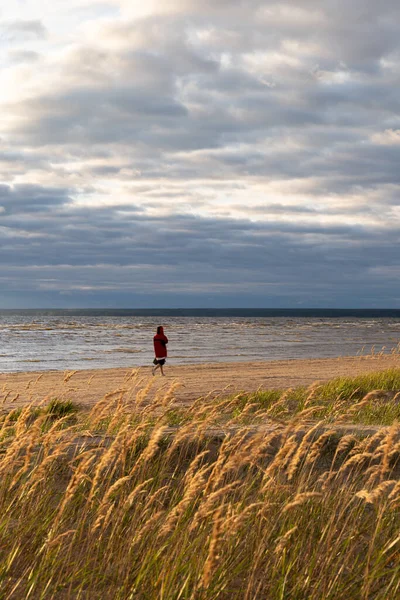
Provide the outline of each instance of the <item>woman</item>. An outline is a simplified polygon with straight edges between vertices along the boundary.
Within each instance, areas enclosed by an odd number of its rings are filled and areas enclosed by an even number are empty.
[[[162,376],[164,376],[163,367],[166,361],[167,355],[167,350],[168,338],[164,335],[164,331],[162,326],[157,327],[157,332],[153,339],[155,356],[154,363],[155,365],[152,370],[152,374],[155,375],[155,371],[159,368]]]

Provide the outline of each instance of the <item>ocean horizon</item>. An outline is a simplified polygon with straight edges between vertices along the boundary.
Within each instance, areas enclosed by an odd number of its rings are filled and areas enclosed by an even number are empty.
[[[400,318],[400,308],[280,308],[153,308],[78,308],[26,308],[22,309],[10,308],[0,309],[0,314],[10,315],[59,315],[63,314],[77,316],[167,316],[191,317],[196,316],[209,316],[234,317],[238,316],[249,317],[281,317],[286,316],[290,317],[329,318],[351,317],[368,318]]]

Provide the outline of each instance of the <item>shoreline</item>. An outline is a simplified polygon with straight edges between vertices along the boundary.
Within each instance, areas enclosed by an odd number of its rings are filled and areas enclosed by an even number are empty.
[[[382,354],[378,352],[371,354],[343,355],[299,358],[301,357],[287,358],[259,358],[244,360],[239,359],[218,361],[212,361],[181,363],[175,362],[174,357],[167,357],[167,366],[172,367],[174,371],[186,369],[229,367],[227,366],[267,365],[279,363],[281,364],[306,362],[351,360],[358,361],[372,361],[397,359],[400,368],[400,343],[394,347],[392,353],[386,353]],[[64,368],[38,369],[39,370],[31,369],[27,370],[22,368],[14,371],[0,371],[0,378],[8,376],[27,375],[37,376],[47,374],[62,374],[73,371],[79,373],[85,372],[89,373],[108,371],[117,371],[133,369],[145,371],[151,369],[153,358],[144,364],[135,364],[119,366],[110,366],[90,367],[90,362],[94,359],[82,359],[82,362],[87,363],[83,368],[75,369],[74,367]],[[42,362],[39,360],[27,360],[26,363],[32,365]],[[399,351],[393,352],[399,346]]]
[[[56,398],[60,400],[69,400],[89,408],[108,394],[117,392],[130,398],[133,403],[138,390],[148,388],[147,396],[150,400],[156,393],[166,393],[173,388],[172,393],[177,404],[187,404],[207,395],[221,396],[242,392],[254,392],[258,390],[281,389],[310,385],[318,381],[322,382],[339,377],[350,377],[393,368],[400,368],[400,357],[397,355],[365,356],[310,359],[289,359],[285,360],[202,363],[187,365],[178,365],[168,362],[165,368],[166,377],[151,376],[151,367],[124,367],[100,369],[86,369],[75,371],[21,371],[9,373],[0,373],[0,401],[3,410],[8,411],[31,403],[36,404]]]

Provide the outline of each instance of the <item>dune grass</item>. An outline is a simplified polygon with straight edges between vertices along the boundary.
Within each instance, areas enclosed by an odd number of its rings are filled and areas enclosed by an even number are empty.
[[[48,419],[55,407],[26,407],[12,419],[5,415],[0,427],[0,597],[6,599],[55,599],[190,600],[266,600],[347,600],[351,598],[383,600],[400,596],[400,539],[398,526],[400,513],[400,427],[396,422],[368,437],[356,433],[339,436],[331,419],[337,413],[340,422],[356,417],[364,397],[375,388],[397,390],[398,374],[393,372],[382,379],[359,380],[353,387],[342,381],[307,390],[278,426],[251,434],[243,422],[247,415],[266,423],[287,397],[242,396],[198,401],[178,415],[171,392],[146,404],[146,389],[129,395],[129,403],[120,392],[102,399],[88,414],[65,412],[58,407],[50,426]],[[209,434],[223,413],[228,436]],[[311,423],[325,399],[329,406],[318,421]],[[394,396],[384,402],[397,406]]]
[[[251,403],[255,410],[262,410],[271,417],[278,417],[282,419],[289,419],[309,408],[313,419],[347,420],[353,423],[369,425],[389,425],[396,420],[400,420],[400,369],[390,369],[385,371],[350,378],[340,377],[324,383],[314,385],[308,388],[300,387],[287,390],[274,390],[260,391],[254,394],[242,394],[238,400],[236,410],[238,415],[244,410],[249,413],[248,408]]]

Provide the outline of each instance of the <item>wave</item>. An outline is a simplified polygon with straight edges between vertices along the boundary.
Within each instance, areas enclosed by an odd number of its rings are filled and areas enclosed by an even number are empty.
[[[17,362],[28,363],[39,363],[43,361],[40,359],[22,359],[24,360],[20,360]]]
[[[116,348],[114,349],[106,350],[103,352],[108,353],[120,353],[133,354],[140,353],[143,351],[138,349],[122,348]]]

